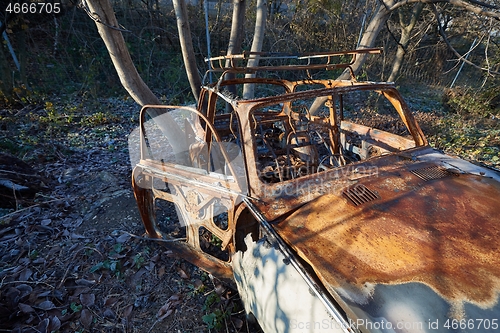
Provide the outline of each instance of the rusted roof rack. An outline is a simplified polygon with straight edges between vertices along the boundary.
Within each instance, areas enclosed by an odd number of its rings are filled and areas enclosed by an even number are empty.
[[[205,74],[203,82],[209,73],[223,73],[219,79],[221,81],[226,73],[253,74],[257,72],[268,71],[312,70],[319,69],[330,70],[340,68],[348,68],[353,78],[355,77],[351,66],[355,63],[357,55],[366,54],[378,54],[382,53],[382,49],[378,48],[368,48],[364,49],[345,51],[296,54],[264,52],[245,52],[241,54],[218,56],[204,59],[209,65],[209,69]],[[247,66],[248,61],[254,59],[264,60],[269,63],[280,61],[290,61],[285,65],[262,65],[251,67]],[[342,60],[341,56],[347,56],[351,56],[350,61],[335,63],[333,59]]]

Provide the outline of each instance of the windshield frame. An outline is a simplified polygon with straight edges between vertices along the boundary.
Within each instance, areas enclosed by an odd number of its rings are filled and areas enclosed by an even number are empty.
[[[251,100],[239,100],[235,109],[240,123],[241,136],[243,140],[243,150],[247,167],[249,191],[251,197],[258,198],[259,202],[271,205],[274,209],[267,209],[270,220],[320,195],[324,192],[317,183],[323,183],[320,178],[326,179],[329,184],[339,185],[338,179],[351,177],[354,169],[364,168],[368,177],[372,172],[369,167],[378,160],[400,153],[428,146],[428,142],[405,101],[392,83],[372,83],[362,82],[358,83],[338,81],[330,81],[338,84],[331,88],[323,88],[290,93],[277,96]],[[415,147],[353,163],[348,165],[330,169],[319,173],[313,173],[297,178],[275,183],[267,183],[261,179],[257,166],[257,145],[252,123],[252,116],[255,111],[267,106],[283,104],[281,115],[286,115],[286,105],[297,99],[319,97],[354,92],[359,90],[372,91],[377,91],[386,98],[394,108],[410,134],[415,143]]]

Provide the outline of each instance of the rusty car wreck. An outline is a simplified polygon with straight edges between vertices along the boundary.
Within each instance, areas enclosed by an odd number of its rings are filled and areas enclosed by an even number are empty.
[[[235,282],[247,312],[255,317],[265,332],[498,332],[500,316],[500,173],[446,154],[430,147],[412,113],[393,83],[328,79],[330,69],[349,69],[352,61],[344,63],[339,60],[379,51],[365,50],[298,56],[294,55],[249,53],[208,59],[212,72],[220,75],[216,83],[204,85],[197,107],[148,105],[142,108],[140,122],[140,153],[132,176],[134,191],[147,236],[164,240],[168,247],[203,269],[224,280]],[[285,73],[300,79],[287,80],[268,77],[243,77],[263,71]],[[251,68],[240,65],[256,55],[260,58],[261,66]],[[167,203],[175,207],[179,220],[170,217]],[[243,97],[246,86],[253,89],[253,97]]]

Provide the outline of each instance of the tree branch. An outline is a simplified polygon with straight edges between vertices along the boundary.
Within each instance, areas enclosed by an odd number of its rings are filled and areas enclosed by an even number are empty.
[[[491,68],[490,63],[488,55],[488,51],[491,37],[491,33],[492,27],[491,29],[492,24],[492,20],[490,18],[490,29],[488,32],[488,38],[486,43],[485,52],[484,50],[485,56],[485,60],[488,68]],[[484,84],[487,81],[484,81],[483,86]],[[488,72],[489,73],[490,73],[489,69]]]
[[[406,54],[406,48],[401,44],[399,40],[396,36],[392,31],[389,25],[388,20],[385,22],[386,28],[389,34],[397,45],[403,48],[403,49]],[[401,20],[401,26],[404,27],[404,22],[403,24]]]
[[[130,33],[131,31],[129,30],[114,26],[110,25],[106,23],[101,19],[97,13],[92,13],[89,8],[85,0],[82,0],[80,4],[79,3],[79,7],[83,9],[91,19],[97,23],[101,24],[111,29],[118,30],[116,31],[126,32]]]
[[[467,0],[470,2],[477,5],[488,8],[493,9],[500,10],[500,6],[498,6],[482,2],[483,1],[471,0]]]
[[[415,3],[433,4],[438,3],[448,3],[455,6],[463,8],[468,11],[474,13],[478,15],[490,17],[500,20],[500,12],[491,11],[485,10],[481,8],[463,0],[404,0],[398,2],[388,9],[391,11],[395,10],[398,8],[408,4]],[[475,4],[485,7],[495,9],[500,9],[497,7],[492,7],[488,5],[478,1],[471,1]]]
[[[479,66],[472,62],[468,60],[462,55],[452,46],[447,37],[441,25],[439,18],[439,12],[438,12],[436,7],[432,3],[432,7],[436,17],[437,25],[438,23],[439,32],[444,41],[450,50],[457,56],[459,61],[462,61],[476,68],[481,70],[486,71],[490,74],[500,75],[500,72],[492,71],[488,68],[486,68]]]

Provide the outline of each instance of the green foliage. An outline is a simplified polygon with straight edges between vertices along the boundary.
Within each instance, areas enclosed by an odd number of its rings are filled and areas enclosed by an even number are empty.
[[[210,243],[215,246],[219,248],[223,247],[222,246],[222,240],[217,237],[216,235],[212,234],[210,239]]]
[[[197,295],[201,295],[205,292],[206,288],[205,284],[201,283],[201,284],[197,286],[194,284],[188,284],[188,286],[187,286],[189,290],[187,294],[188,294],[189,297],[192,297]]]
[[[105,260],[97,263],[97,264],[90,268],[89,272],[92,273],[103,270],[108,270],[112,272],[117,278],[122,278],[123,276],[122,269],[122,265],[120,260],[115,260],[107,259]]]
[[[229,310],[224,311],[220,309],[222,308],[220,296],[217,293],[213,292],[206,297],[202,310],[208,313],[201,318],[207,325],[209,329],[222,329],[225,320],[230,317],[231,311]],[[215,310],[211,308],[216,307]]]
[[[479,89],[463,88],[445,89],[443,100],[448,112],[435,124],[435,128],[429,136],[430,141],[438,148],[472,161],[478,161],[493,167],[500,168],[500,87],[495,84],[488,87]]]
[[[145,261],[146,260],[142,253],[137,253],[133,258],[133,264],[136,268],[137,269],[141,268]]]
[[[94,273],[103,270],[107,270],[111,272],[118,278],[123,278],[122,265],[120,258],[120,254],[124,249],[122,243],[116,243],[113,247],[109,254],[108,258],[104,260],[99,262],[90,268],[90,273]]]
[[[25,54],[21,72],[17,71],[6,46],[2,45],[0,57],[2,66],[0,73],[13,73],[8,76],[10,82],[0,79],[0,105],[29,105],[28,94],[24,90],[30,93],[53,94],[77,94],[93,99],[127,94],[121,84],[104,43],[98,33],[95,24],[82,9],[74,8],[52,20],[25,20],[22,26],[18,24],[9,26],[7,32],[15,52],[19,57],[21,50]],[[181,95],[177,98],[183,99],[184,92],[189,89],[179,45],[172,38],[178,34],[175,22],[175,15],[166,7],[151,13],[145,3],[129,3],[124,9],[120,3],[115,3],[115,10],[118,21],[133,33],[123,33],[135,65],[145,82],[156,92],[170,96]],[[29,43],[25,43],[17,32],[22,30]],[[200,65],[203,66],[203,57],[199,57]],[[2,74],[0,77],[8,77]]]
[[[217,329],[219,330],[223,328],[224,323],[225,319],[229,317],[230,313],[229,312],[225,312],[219,309],[215,309],[214,311],[202,316],[202,320],[206,323],[209,329]]]
[[[478,161],[487,165],[500,169],[500,124],[498,120],[473,117],[468,119],[462,115],[454,113],[444,113],[433,125],[434,127],[427,133],[428,138],[432,145],[449,153],[457,155],[467,160]]]
[[[81,125],[88,126],[95,126],[102,125],[114,122],[118,120],[117,117],[108,112],[107,113],[99,111],[93,114],[83,116],[80,122]]]
[[[32,260],[36,259],[39,255],[39,252],[37,250],[33,250],[29,252],[29,258]]]
[[[449,89],[445,91],[444,102],[452,111],[465,115],[484,117],[495,117],[500,115],[500,85],[495,85],[488,88],[475,89],[471,88],[459,88]]]
[[[113,246],[113,250],[110,253],[110,255],[117,255],[119,254],[124,250],[123,245],[122,243],[118,243]]]
[[[81,311],[83,307],[81,304],[78,304],[74,302],[73,301],[70,305],[70,308],[74,314],[75,313]]]
[[[95,252],[94,249],[89,247],[90,248],[86,248],[84,253],[87,257],[91,257],[94,253]]]
[[[34,147],[32,147],[28,145],[21,145],[12,139],[6,137],[4,138],[0,138],[0,149],[16,156],[21,156],[32,149]]]
[[[24,105],[30,104],[32,101],[32,93],[25,84],[21,84],[15,80],[13,88],[5,88],[0,87],[0,106],[11,108],[15,108],[20,107]]]
[[[46,101],[48,102],[45,102],[45,108],[47,116],[43,116],[39,117],[39,120],[44,123],[51,123],[58,124],[60,121],[60,115],[56,109],[55,109],[53,104],[54,103]]]
[[[209,294],[206,299],[203,306],[203,311],[208,311],[214,303],[219,303],[221,300],[218,294],[214,292],[213,292]]]

